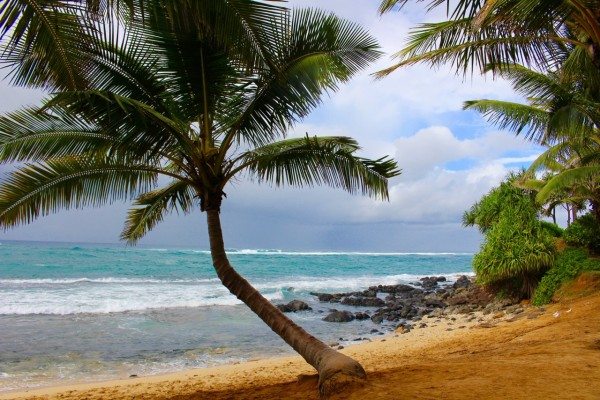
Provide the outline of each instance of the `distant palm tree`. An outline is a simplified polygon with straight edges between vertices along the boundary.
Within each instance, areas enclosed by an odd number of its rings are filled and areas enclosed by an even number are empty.
[[[318,11],[264,8],[264,3],[247,0],[199,1],[155,1],[145,1],[143,10],[134,5],[127,26],[112,20],[98,22],[95,26],[81,25],[81,43],[76,53],[74,76],[82,77],[83,85],[64,83],[63,76],[39,75],[44,68],[30,72],[16,68],[17,83],[46,83],[58,89],[40,108],[25,109],[0,117],[0,162],[26,163],[7,177],[0,187],[0,225],[9,228],[62,209],[95,206],[123,198],[135,198],[121,238],[134,244],[171,212],[190,213],[196,206],[206,213],[211,254],[216,273],[225,286],[241,300],[318,371],[320,392],[328,393],[352,380],[366,377],[361,364],[327,346],[286,317],[235,271],[227,259],[219,217],[227,183],[242,174],[279,185],[308,186],[323,184],[383,199],[388,199],[388,179],[399,174],[396,163],[387,157],[371,160],[356,156],[359,146],[351,137],[304,137],[283,139],[289,127],[316,107],[322,97],[379,56],[376,41],[357,25]],[[221,12],[215,4],[236,5],[242,12],[238,14]]]

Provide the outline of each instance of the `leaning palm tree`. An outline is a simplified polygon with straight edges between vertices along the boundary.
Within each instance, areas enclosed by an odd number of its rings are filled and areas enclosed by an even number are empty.
[[[117,199],[135,199],[121,236],[129,243],[135,243],[171,212],[187,213],[197,208],[206,213],[211,254],[216,273],[225,286],[254,312],[318,371],[320,392],[328,393],[349,380],[364,379],[366,373],[359,363],[322,343],[281,313],[232,267],[226,255],[220,219],[221,206],[228,183],[240,175],[276,185],[307,186],[322,184],[387,200],[387,180],[399,174],[396,163],[387,157],[371,160],[357,156],[358,144],[349,137],[285,137],[289,127],[316,107],[325,93],[332,91],[379,55],[376,41],[357,25],[315,10],[249,12],[264,3],[240,0],[231,3],[245,5],[245,15],[257,16],[240,25],[244,38],[227,37],[222,25],[223,14],[214,9],[206,10],[206,1],[169,2],[157,0],[144,2],[143,18],[133,18],[127,27],[115,22],[83,27],[87,43],[80,49],[86,80],[85,88],[57,90],[40,108],[25,109],[0,117],[0,162],[17,162],[22,166],[7,177],[0,187],[0,225],[8,228],[63,209],[103,204]]]

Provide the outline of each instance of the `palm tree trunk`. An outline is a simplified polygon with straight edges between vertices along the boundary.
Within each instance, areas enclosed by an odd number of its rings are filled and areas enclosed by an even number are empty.
[[[347,356],[334,350],[307,332],[287,317],[276,307],[259,293],[251,284],[235,271],[229,262],[225,251],[218,209],[206,209],[211,253],[214,267],[220,280],[227,289],[250,308],[257,315],[278,335],[319,372],[319,390],[324,395],[331,394],[351,382],[362,381],[367,377],[363,368],[358,362]]]

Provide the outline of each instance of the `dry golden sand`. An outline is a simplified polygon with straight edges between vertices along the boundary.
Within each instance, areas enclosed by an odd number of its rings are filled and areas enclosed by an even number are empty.
[[[564,301],[547,307],[543,314],[531,308],[516,316],[485,316],[487,322],[475,321],[465,322],[462,317],[455,321],[445,320],[435,323],[435,319],[424,320],[429,324],[438,326],[414,330],[406,334],[386,337],[342,350],[361,362],[369,374],[368,383],[338,397],[342,399],[561,399],[600,399],[600,292],[583,298]],[[211,400],[238,399],[318,399],[315,378],[298,379],[298,375],[314,373],[298,356],[257,361],[240,364],[153,377],[43,389],[0,395],[0,399],[137,399],[207,399]]]

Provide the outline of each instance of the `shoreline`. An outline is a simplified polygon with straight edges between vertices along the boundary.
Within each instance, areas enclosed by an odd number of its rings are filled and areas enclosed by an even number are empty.
[[[545,386],[557,388],[556,394],[567,393],[560,397],[569,398],[568,393],[559,391],[561,386],[569,389],[575,398],[594,398],[599,393],[581,383],[600,381],[600,332],[596,329],[600,324],[600,294],[551,305],[543,311],[530,307],[518,315],[483,315],[472,321],[463,321],[459,315],[447,316],[425,328],[416,328],[405,334],[392,333],[369,342],[347,347],[342,352],[356,358],[366,369],[371,379],[348,398],[392,399],[397,388],[407,398],[481,398],[483,391],[490,390],[490,385],[501,391],[495,394],[490,392],[483,398],[552,398]],[[177,398],[246,399],[317,398],[316,380],[309,378],[298,380],[299,375],[311,375],[315,371],[298,356],[269,358],[223,366],[190,370],[160,375],[82,384],[73,384],[21,391],[0,393],[0,399],[122,399],[129,398],[158,399]],[[493,375],[493,379],[478,380],[479,389],[457,383],[454,375],[459,374],[463,380],[474,380],[473,374]],[[501,380],[508,379],[521,379],[520,388]],[[543,384],[541,376],[552,379],[552,385]],[[395,380],[404,382],[396,388],[389,384]],[[457,392],[448,393],[450,387]],[[370,391],[367,398],[365,390]]]
[[[41,396],[50,396],[67,392],[78,391],[100,390],[107,387],[113,387],[118,388],[143,385],[150,385],[167,382],[179,382],[184,380],[209,379],[213,381],[205,388],[209,390],[216,386],[227,384],[231,385],[230,377],[235,376],[235,383],[244,385],[249,382],[240,382],[239,375],[250,373],[255,376],[257,371],[266,372],[265,376],[258,374],[257,379],[271,379],[276,370],[280,370],[282,365],[286,367],[277,373],[277,379],[290,380],[297,380],[301,375],[310,376],[315,373],[314,369],[309,365],[298,355],[292,356],[267,356],[255,359],[209,367],[188,369],[181,371],[118,379],[103,380],[88,382],[74,382],[63,385],[51,385],[33,388],[25,390],[19,389],[0,392],[0,400],[11,399],[20,399]],[[424,328],[416,328],[406,333],[398,332],[389,332],[384,335],[356,342],[338,351],[353,357],[357,356],[364,351],[372,351],[371,347],[386,346],[386,341],[407,351],[416,351],[453,338],[466,330],[477,326],[477,322],[461,320],[459,314],[451,314],[447,318],[443,318],[438,322]],[[217,383],[213,380],[218,377]],[[456,318],[455,322],[450,318]]]

